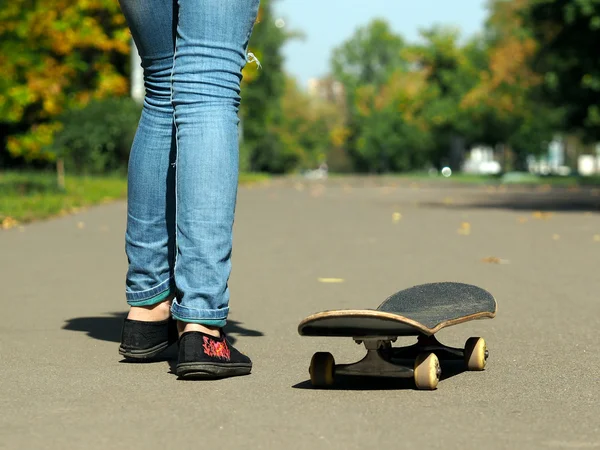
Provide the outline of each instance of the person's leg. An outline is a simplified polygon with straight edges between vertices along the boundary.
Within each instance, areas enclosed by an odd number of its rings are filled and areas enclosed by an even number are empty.
[[[246,63],[246,49],[258,12],[259,0],[179,0],[179,10],[172,84],[177,146],[176,177],[176,240],[178,249],[175,266],[175,277],[178,294],[171,310],[173,317],[185,324],[185,331],[194,329],[218,336],[218,329],[225,325],[229,307],[228,281],[231,269],[232,235],[238,178],[238,109],[240,102],[241,71]]]
[[[130,310],[123,327],[122,341],[119,352],[126,357],[138,359],[152,358],[178,339],[175,324],[170,318],[170,306],[173,296],[174,225],[175,219],[174,209],[175,169],[172,165],[175,158],[173,111],[171,100],[171,79],[174,50],[174,0],[120,0],[121,6],[141,57],[146,91],[142,113],[130,154],[128,177],[127,229],[125,239],[125,249],[129,264],[126,280],[126,297]]]
[[[126,282],[126,298],[131,308],[129,318],[141,320],[155,320],[168,317],[170,308],[161,306],[171,301],[173,295],[174,219],[174,151],[173,110],[171,102],[171,79],[174,50],[174,0],[151,0],[140,2],[133,0],[120,0],[122,10],[126,18],[142,61],[146,93],[141,117],[130,154],[128,177],[128,203],[126,239],[126,252],[129,264]],[[158,311],[153,317],[151,311]]]
[[[258,12],[259,0],[179,0],[179,10],[172,84],[177,147],[176,176],[176,236],[177,250],[175,268],[177,296],[171,307],[172,316],[179,321],[179,356],[176,371],[179,376],[209,378],[250,374],[252,361],[232,346],[221,332],[228,316],[229,306],[228,282],[231,269],[232,235],[238,180],[238,109],[240,102],[240,86],[248,42]]]

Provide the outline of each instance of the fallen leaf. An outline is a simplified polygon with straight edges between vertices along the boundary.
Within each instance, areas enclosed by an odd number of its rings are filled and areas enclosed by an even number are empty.
[[[318,185],[310,189],[312,190],[311,191],[310,194],[312,197],[320,197],[325,192],[325,188],[324,185]]]
[[[464,235],[469,235],[471,232],[471,226],[469,222],[462,222],[460,227],[457,231],[459,234]]]
[[[318,278],[318,281],[322,283],[343,283],[345,279],[341,278]]]
[[[494,264],[508,264],[509,262],[508,260],[499,258],[494,256],[490,256],[490,257],[483,258],[481,261],[485,263]]]
[[[12,217],[7,217],[2,220],[1,224],[1,228],[5,230],[15,227],[20,223]]]
[[[393,223],[398,223],[400,221],[402,217],[401,213],[397,212],[394,212],[392,216],[392,219]]]
[[[447,198],[444,198],[443,203],[446,205],[451,205],[455,202],[454,201],[452,198],[448,197],[445,197]]]
[[[80,222],[77,223],[77,228],[79,229],[83,229],[85,227],[85,223],[80,221]]]
[[[546,220],[544,219],[549,219],[552,215],[552,213],[550,212],[535,211],[532,215],[535,219]]]
[[[593,236],[593,241],[596,242],[600,242],[600,234],[597,234]]]
[[[553,234],[552,237],[553,240],[558,240],[560,239],[560,235],[558,234]]]
[[[520,217],[517,219],[519,223],[524,223],[528,221],[528,218],[524,217]]]
[[[303,191],[305,187],[302,183],[296,183],[295,185],[295,189],[298,191]]]

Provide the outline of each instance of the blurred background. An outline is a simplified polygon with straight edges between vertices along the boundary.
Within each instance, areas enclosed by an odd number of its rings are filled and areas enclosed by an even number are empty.
[[[251,63],[244,69],[240,128],[242,181],[288,175],[321,179],[336,174],[389,174],[409,176],[567,184],[596,184],[600,170],[600,63],[596,53],[600,45],[600,2],[596,0],[422,0],[415,2],[396,0],[263,0],[249,49],[263,66]],[[143,100],[143,82],[138,59],[117,0],[16,0],[0,5],[0,223],[4,229],[36,218],[69,212],[86,205],[124,196],[128,155]]]

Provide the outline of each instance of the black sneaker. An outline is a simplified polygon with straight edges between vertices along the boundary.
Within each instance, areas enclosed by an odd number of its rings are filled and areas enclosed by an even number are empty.
[[[198,331],[190,331],[182,334],[179,340],[179,359],[176,369],[177,375],[182,378],[218,378],[245,375],[251,373],[252,363],[250,358],[240,352],[229,343],[225,334],[221,330],[221,337],[217,338]]]
[[[161,321],[147,322],[128,319],[126,318],[123,325],[121,343],[119,349],[119,353],[128,359],[139,360],[144,360],[153,358],[173,344],[177,342],[177,334],[178,336],[176,321],[171,318]]]

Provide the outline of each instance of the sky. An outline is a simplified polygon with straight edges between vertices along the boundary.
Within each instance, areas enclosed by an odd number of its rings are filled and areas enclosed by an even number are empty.
[[[444,24],[459,27],[465,38],[481,31],[486,15],[486,0],[278,0],[275,4],[275,15],[284,20],[286,29],[303,31],[305,39],[288,42],[284,48],[285,70],[297,79],[301,85],[306,86],[308,78],[325,76],[329,70],[329,61],[332,50],[350,37],[358,27],[366,25],[374,18],[382,18],[387,20],[394,32],[403,35],[408,41],[417,41],[419,29],[429,27],[435,24]]]

